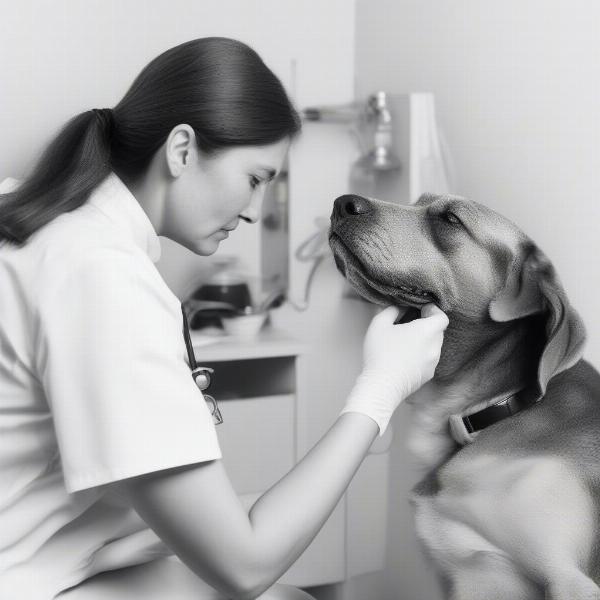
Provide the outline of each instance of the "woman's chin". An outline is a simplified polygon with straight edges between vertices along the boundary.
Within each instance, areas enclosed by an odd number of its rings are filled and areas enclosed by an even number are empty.
[[[195,254],[202,256],[209,256],[213,254],[218,250],[219,246],[219,240],[209,239],[203,239],[199,240],[191,240],[185,243],[177,242],[182,245]]]
[[[223,241],[227,236],[223,232],[219,232],[219,236],[214,234],[204,237],[198,237],[194,238],[188,237],[183,238],[182,236],[175,237],[167,236],[176,243],[186,248],[195,254],[203,256],[208,256],[214,254],[218,249],[221,241]]]
[[[219,246],[219,242],[211,240],[202,240],[197,246],[196,254],[204,256],[209,256],[213,254],[218,250]]]

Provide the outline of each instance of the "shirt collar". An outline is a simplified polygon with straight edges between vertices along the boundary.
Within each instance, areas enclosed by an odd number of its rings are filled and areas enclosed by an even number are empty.
[[[113,171],[94,189],[89,198],[88,202],[96,207],[118,225],[123,227],[136,243],[151,259],[155,264],[161,257],[161,247],[159,238],[149,218],[137,200],[119,177]]]

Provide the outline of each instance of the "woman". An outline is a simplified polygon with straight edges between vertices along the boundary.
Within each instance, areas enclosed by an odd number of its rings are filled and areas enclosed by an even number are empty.
[[[397,404],[433,375],[447,319],[435,306],[427,306],[421,320],[393,327],[399,309],[388,308],[374,318],[364,341],[364,367],[338,420],[305,458],[259,499],[248,513],[242,508],[223,467],[211,415],[192,380],[184,356],[181,306],[153,266],[160,256],[159,234],[170,238],[199,255],[211,255],[240,221],[257,222],[265,187],[279,170],[292,138],[299,132],[299,119],[279,81],[252,49],[232,39],[208,38],[186,42],[163,53],[146,66],[114,109],[94,109],[74,117],[50,144],[29,177],[19,185],[7,180],[0,193],[0,412],[0,598],[74,600],[257,597],[270,587],[263,598],[304,598],[306,594],[287,586],[272,586],[309,544],[338,502],[377,434],[383,432]]]

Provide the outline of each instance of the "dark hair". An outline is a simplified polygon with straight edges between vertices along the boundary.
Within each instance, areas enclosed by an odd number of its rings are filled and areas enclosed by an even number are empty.
[[[300,129],[300,119],[279,80],[263,62],[256,52],[242,42],[227,38],[212,37],[193,40],[169,49],[154,59],[142,70],[120,102],[112,109],[92,109],[72,118],[46,148],[31,173],[16,190],[0,195],[0,239],[19,245],[25,244],[30,235],[62,213],[74,210],[85,203],[93,189],[113,170],[119,175],[135,178],[147,168],[153,156],[177,124],[186,123],[194,129],[199,150],[209,156],[229,147],[270,144],[295,135]]]

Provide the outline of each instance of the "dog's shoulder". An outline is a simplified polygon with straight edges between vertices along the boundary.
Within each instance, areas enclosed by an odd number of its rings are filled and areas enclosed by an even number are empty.
[[[600,404],[600,372],[587,361],[583,359],[570,368],[553,377],[550,381],[544,398],[547,400],[555,398],[569,400],[578,399]]]
[[[550,380],[544,398],[530,409],[523,411],[521,418],[515,420],[515,434],[524,436],[526,448],[530,451],[540,447],[552,448],[557,454],[570,453],[580,446],[600,448],[600,437],[597,433],[600,429],[600,373],[587,361],[581,360],[571,368],[558,374]]]
[[[486,480],[490,469],[498,475],[499,466],[518,463],[522,465],[525,458],[530,466],[538,459],[556,458],[567,463],[587,481],[600,481],[600,464],[596,459],[600,453],[600,374],[588,361],[582,360],[575,365],[552,378],[543,399],[535,405],[480,432],[474,442],[463,447],[437,468],[430,471],[413,489],[413,501],[419,498],[435,496],[446,486],[461,481],[469,481],[469,486],[477,487],[481,478]]]

